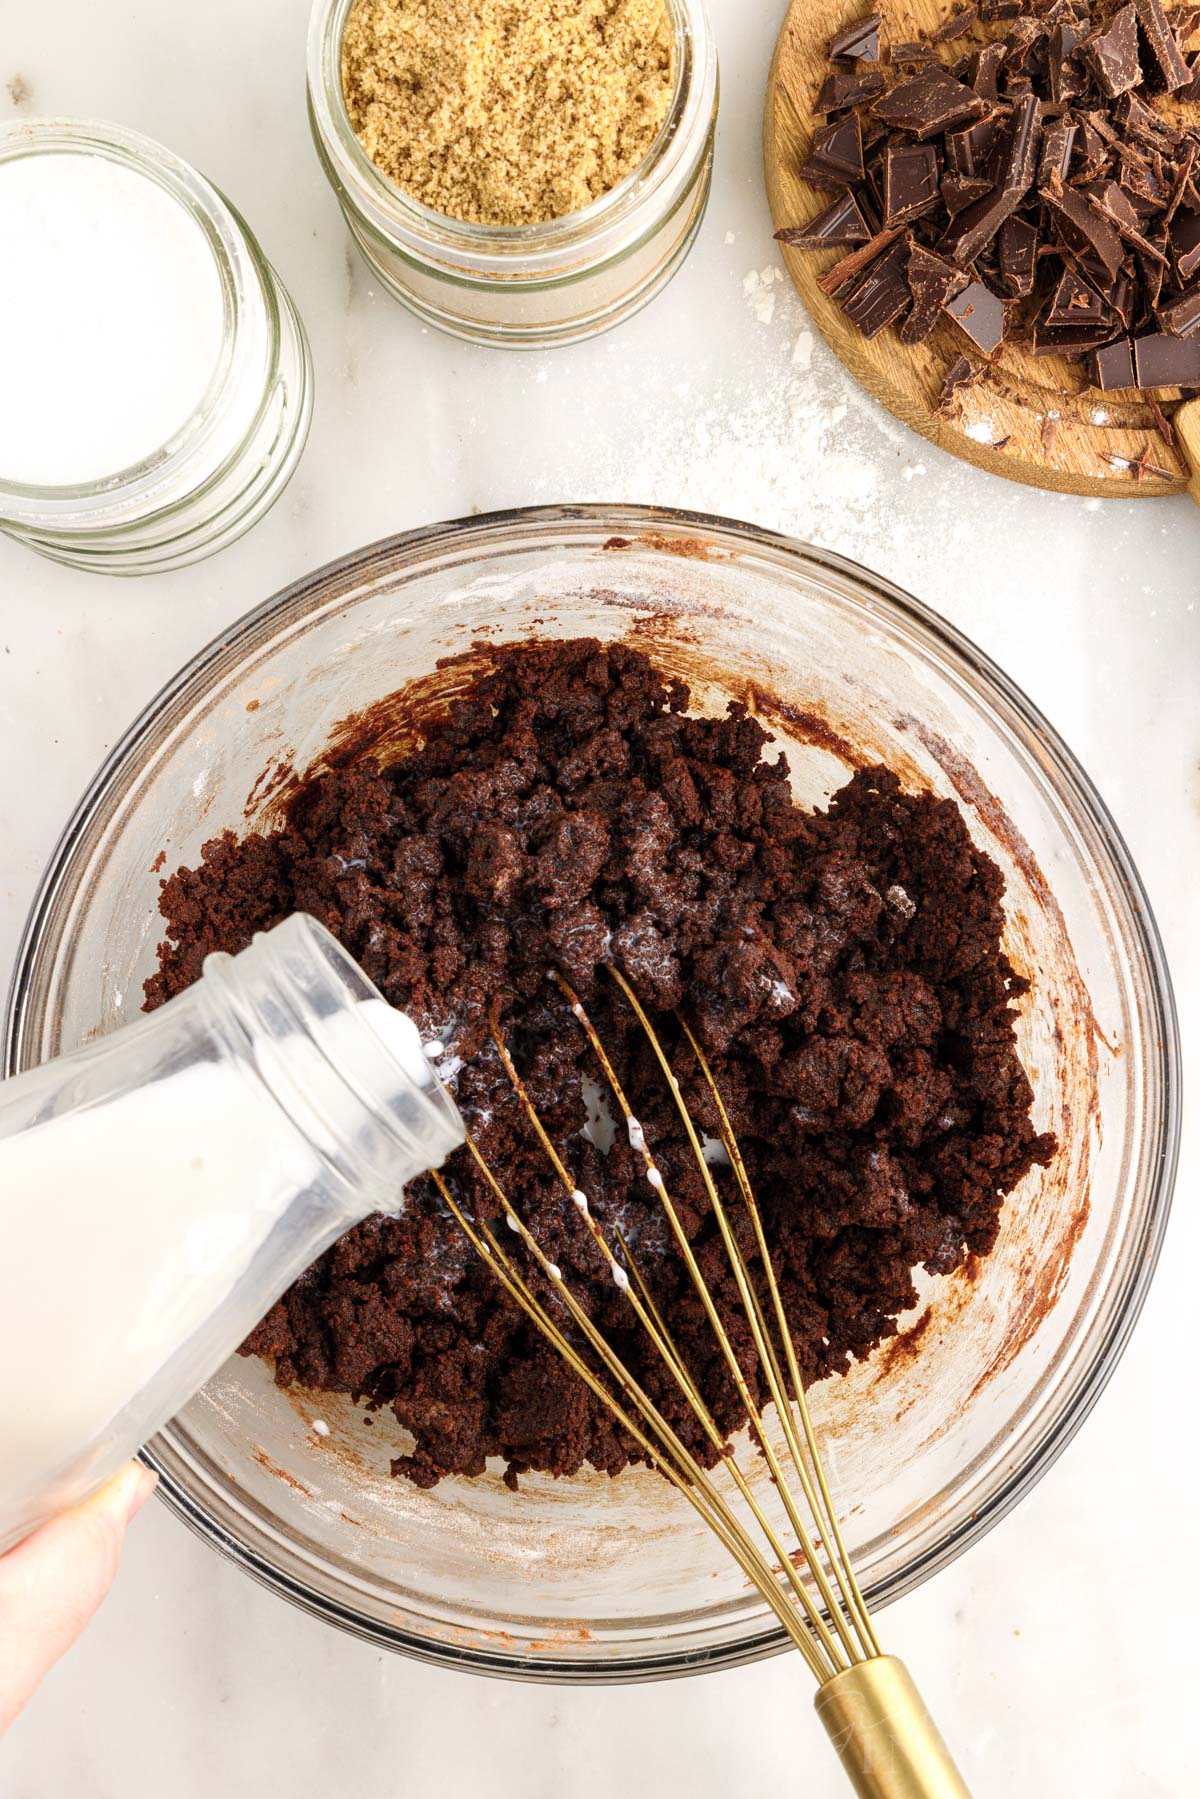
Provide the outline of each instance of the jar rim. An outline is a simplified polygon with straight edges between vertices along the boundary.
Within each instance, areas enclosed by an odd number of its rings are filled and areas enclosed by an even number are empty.
[[[452,267],[456,274],[512,282],[543,280],[567,270],[590,269],[620,254],[671,210],[686,190],[705,151],[717,94],[717,54],[705,0],[666,0],[676,38],[675,81],[670,107],[654,142],[638,166],[586,206],[546,222],[502,227],[459,220],[424,205],[388,178],[368,156],[351,124],[343,87],[341,51],[348,15],[356,0],[314,0],[308,43],[308,99],[318,140],[349,203],[383,236],[416,261]]]
[[[237,451],[228,441],[252,430],[260,407],[243,420],[238,418],[239,375],[261,363],[265,378],[275,357],[275,346],[253,329],[251,298],[265,293],[250,236],[241,218],[206,177],[165,145],[142,133],[106,121],[51,115],[0,124],[0,163],[26,156],[80,154],[99,156],[152,181],[182,206],[203,234],[215,264],[222,294],[222,340],[217,363],[196,406],[169,439],[138,461],[90,482],[54,484],[25,483],[0,475],[0,523],[91,529],[129,517],[140,519],[175,503],[169,496],[184,483],[189,494],[214,480]],[[268,337],[278,337],[268,292]]]

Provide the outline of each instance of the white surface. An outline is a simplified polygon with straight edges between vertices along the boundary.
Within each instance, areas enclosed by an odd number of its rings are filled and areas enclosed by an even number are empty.
[[[132,467],[163,447],[185,424],[205,395],[221,350],[225,304],[215,258],[199,224],[156,180],[100,155],[60,153],[16,156],[0,164],[0,225],[9,271],[0,288],[0,345],[21,347],[20,354],[4,357],[4,403],[0,407],[0,476],[31,484],[68,485],[96,481]]]
[[[817,340],[776,266],[759,169],[760,104],[780,6],[715,0],[724,93],[713,207],[690,263],[658,303],[613,336],[553,356],[505,357],[428,334],[374,287],[352,252],[308,141],[303,108],[303,0],[214,1],[194,11],[65,0],[51,10],[4,1],[0,86],[19,75],[37,109],[115,116],[168,142],[213,178],[247,216],[295,296],[312,335],[318,386],[313,441],[285,500],[248,541],[198,569],[141,583],[112,584],[55,568],[0,540],[0,843],[0,963],[9,961],[43,861],[87,778],[133,714],[186,657],[243,610],[327,558],[390,531],[480,509],[574,498],[679,503],[754,519],[844,549],[921,595],[974,637],[1034,696],[1083,759],[1131,843],[1159,912],[1189,1033],[1200,988],[1200,956],[1190,938],[1200,880],[1199,512],[1185,500],[1086,502],[1017,488],[956,463],[900,429],[857,392]],[[496,1799],[600,1799],[623,1790],[692,1799],[774,1794],[843,1799],[798,1660],[638,1690],[568,1691],[481,1683],[387,1657],[322,1627],[257,1589],[154,1507],[137,1523],[115,1595],[0,1750],[4,1799],[116,1799],[140,1788],[160,1799],[248,1798],[262,1786],[295,1799],[392,1799],[402,1786]],[[1166,1256],[1135,1340],[1090,1422],[1030,1499],[964,1559],[882,1618],[887,1644],[908,1658],[980,1799],[1057,1794],[1105,1799],[1179,1799],[1200,1781],[1194,1630],[1200,1599],[1194,1541],[1200,1468],[1194,1430],[1195,1305],[1186,1268],[1200,1252],[1192,1128]]]

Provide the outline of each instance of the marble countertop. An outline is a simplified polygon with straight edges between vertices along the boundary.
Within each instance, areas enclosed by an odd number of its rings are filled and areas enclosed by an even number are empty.
[[[248,217],[300,306],[313,342],[318,403],[308,454],[282,503],[244,542],[190,572],[120,584],[58,568],[0,538],[0,987],[43,863],[80,791],[124,726],[184,660],[250,606],[333,555],[407,526],[522,503],[599,499],[678,504],[747,518],[846,551],[921,596],[982,645],[1030,693],[1082,758],[1140,863],[1171,957],[1193,1077],[1200,962],[1193,921],[1200,882],[1200,513],[1185,499],[1089,502],[1016,487],[964,466],[910,435],[856,389],[810,329],[774,255],[759,166],[760,103],[780,6],[713,0],[725,90],[711,210],[689,263],[664,296],[627,326],[583,348],[511,357],[431,334],[377,289],[352,250],[309,143],[303,98],[304,0],[210,0],[202,9],[62,0],[53,9],[8,2],[0,35],[0,119],[38,111],[109,116],[161,138],[208,173]],[[599,1799],[629,1785],[670,1798],[782,1792],[839,1799],[845,1790],[811,1714],[806,1676],[795,1659],[655,1687],[575,1691],[474,1681],[386,1656],[287,1609],[152,1506],[135,1527],[113,1597],[0,1749],[0,1789],[8,1799],[114,1799],[142,1789],[161,1799],[287,1791],[291,1799],[390,1799],[403,1786],[500,1797]],[[978,1797],[1088,1793],[1094,1799],[1176,1799],[1200,1785],[1194,1622],[1200,1610],[1195,1534],[1200,1463],[1183,1371],[1193,1356],[1197,1133],[1190,1124],[1168,1248],[1138,1332],[1092,1419],[1028,1500],[965,1557],[886,1614],[887,1640],[913,1665]]]

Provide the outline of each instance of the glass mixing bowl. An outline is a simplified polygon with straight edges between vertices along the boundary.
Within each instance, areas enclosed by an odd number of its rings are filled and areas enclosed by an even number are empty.
[[[900,1337],[811,1396],[850,1550],[875,1607],[916,1585],[988,1529],[1030,1487],[1077,1429],[1111,1372],[1144,1298],[1164,1229],[1175,1164],[1178,1116],[1176,1027],[1167,974],[1149,908],[1125,848],[1084,773],[1036,710],[978,651],[911,598],[842,558],[734,523],[640,508],[589,507],[515,512],[414,531],[341,560],[266,603],[208,648],[155,700],[110,757],[69,826],[32,907],[7,1018],[7,1069],[13,1073],[115,1026],[136,1006],[160,936],[158,868],[196,860],[207,837],[270,821],[293,772],[318,763],[342,721],[417,677],[428,706],[443,706],[478,665],[477,643],[583,634],[635,643],[689,682],[699,709],[745,700],[786,748],[799,798],[819,802],[844,780],[849,761],[881,758],[910,782],[953,797],[1007,878],[1008,953],[1035,981],[1019,1022],[1020,1049],[1036,1091],[1036,1125],[1059,1133],[1062,1153],[1008,1200],[995,1253],[947,1278],[927,1280]],[[265,1364],[235,1358],[147,1449],[168,1503],[224,1554],[310,1611],[386,1647],[492,1673],[589,1681],[651,1677],[749,1660],[784,1646],[779,1627],[684,1501],[646,1470],[561,1481],[527,1475],[513,1494],[495,1472],[420,1492],[386,1471],[406,1440],[389,1415],[368,1423],[346,1399],[276,1389]],[[384,706],[371,715],[380,750],[404,745]]]

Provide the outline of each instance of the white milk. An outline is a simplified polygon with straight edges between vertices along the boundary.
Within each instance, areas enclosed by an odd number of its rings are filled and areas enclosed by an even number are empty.
[[[5,271],[0,286],[0,479],[32,485],[73,485],[102,480],[146,459],[173,438],[197,408],[217,367],[223,339],[224,299],[216,261],[203,231],[182,204],[150,178],[99,154],[78,152],[21,155],[0,160],[0,237]]]
[[[320,1181],[318,1156],[252,1080],[231,1063],[197,1062],[143,1088],[0,1139],[0,1538],[7,1512],[53,1483],[59,1472],[97,1441],[183,1346],[219,1313],[293,1203]],[[273,1267],[269,1255],[215,1339],[202,1337],[195,1386],[209,1376],[298,1270]],[[378,999],[369,999],[360,1012],[418,1085],[429,1086],[433,1078],[414,1023]],[[338,1034],[357,1021],[335,1014],[322,1031],[320,1047],[297,1033],[275,1046],[282,1062],[303,1087],[307,1058],[337,1060]],[[358,1102],[346,1092],[346,1128],[351,1131]],[[282,1251],[294,1238],[284,1229],[271,1248]]]

